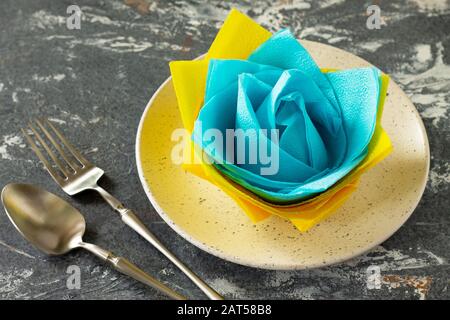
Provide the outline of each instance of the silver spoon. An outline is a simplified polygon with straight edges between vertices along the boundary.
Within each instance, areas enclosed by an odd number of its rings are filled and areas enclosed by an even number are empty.
[[[160,291],[175,299],[182,300],[187,299],[147,274],[123,257],[117,257],[112,253],[93,244],[83,242],[82,238],[86,227],[84,218],[80,212],[64,200],[49,192],[29,184],[8,184],[2,189],[1,199],[6,212],[11,221],[16,228],[29,242],[42,251],[50,255],[62,255],[76,248],[86,249],[103,260],[109,262],[116,270]]]

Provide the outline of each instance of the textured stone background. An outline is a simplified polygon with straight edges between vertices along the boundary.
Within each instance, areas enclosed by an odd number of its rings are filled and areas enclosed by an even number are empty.
[[[372,2],[359,0],[283,1],[247,1],[59,0],[1,0],[0,5],[0,187],[13,180],[38,184],[55,193],[62,194],[24,143],[18,129],[31,117],[47,116],[60,126],[92,160],[109,174],[103,184],[138,213],[149,226],[177,255],[228,298],[363,299],[449,299],[450,199],[450,122],[448,105],[450,101],[450,4],[447,0],[379,1],[384,24],[380,30],[366,29],[366,8]],[[221,23],[231,7],[237,7],[273,31],[287,25],[301,38],[327,43],[361,56],[391,75],[409,95],[420,112],[428,132],[431,146],[431,172],[424,197],[409,221],[390,239],[366,255],[337,266],[298,272],[282,272],[251,269],[223,261],[201,251],[178,236],[161,220],[149,204],[138,180],[134,152],[135,135],[139,119],[149,98],[162,81],[169,75],[168,62],[173,59],[192,58],[206,51]],[[0,299],[165,299],[161,295],[115,272],[88,253],[77,251],[60,258],[44,256],[27,244],[15,230],[2,211],[0,215]],[[85,214],[88,225],[87,240],[112,249],[117,253],[128,257],[144,269],[190,297],[203,298],[202,294],[164,258],[119,221],[97,195],[89,193],[71,200]],[[66,25],[66,8],[71,4],[78,4],[84,13],[80,30],[67,30]],[[381,290],[367,290],[366,268],[371,265],[379,265],[384,276]],[[66,268],[73,264],[81,266],[82,286],[80,290],[68,290]]]

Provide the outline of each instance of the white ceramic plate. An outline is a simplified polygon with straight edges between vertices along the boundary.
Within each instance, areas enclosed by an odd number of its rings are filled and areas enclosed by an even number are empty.
[[[136,140],[136,159],[141,182],[150,201],[162,218],[180,235],[198,247],[223,259],[248,266],[270,269],[304,269],[337,263],[359,255],[384,241],[400,228],[416,208],[425,188],[429,167],[429,146],[424,126],[414,106],[402,90],[391,79],[385,104],[382,124],[392,140],[394,151],[378,165],[362,176],[358,189],[343,206],[330,217],[306,233],[300,233],[288,222],[273,216],[255,226],[232,200],[215,186],[187,172],[171,161],[171,151],[175,143],[171,141],[172,130],[183,127],[170,77],[157,91],[150,100],[141,119]],[[331,46],[309,41],[302,41],[320,67],[345,69],[371,65],[357,56]]]

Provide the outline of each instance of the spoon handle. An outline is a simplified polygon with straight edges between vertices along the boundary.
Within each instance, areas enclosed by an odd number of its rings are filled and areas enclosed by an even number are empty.
[[[122,221],[150,243],[173,263],[207,295],[211,300],[223,300],[223,297],[220,295],[204,281],[200,278],[183,263],[162,244],[148,229],[133,211],[124,207],[122,203],[105,190],[99,186],[96,186],[95,190],[103,197],[110,206],[120,213]]]
[[[186,297],[183,296],[149,275],[133,264],[125,258],[116,256],[111,252],[107,251],[96,245],[88,243],[83,242],[79,246],[89,251],[99,257],[103,260],[108,262],[118,271],[124,274],[133,278],[138,281],[164,293],[170,297],[177,300],[186,300]]]
[[[108,260],[114,267],[118,271],[133,278],[138,281],[154,288],[163,292],[170,297],[177,300],[186,300],[186,298],[152,277],[147,274],[136,266],[123,257],[113,257],[109,256]]]

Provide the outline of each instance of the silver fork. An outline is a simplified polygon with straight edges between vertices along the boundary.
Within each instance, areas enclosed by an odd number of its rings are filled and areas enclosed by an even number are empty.
[[[41,120],[35,119],[34,124],[30,122],[27,128],[32,131],[32,135],[23,128],[22,132],[35,153],[42,162],[51,176],[62,188],[67,194],[74,195],[85,190],[96,190],[110,206],[119,213],[123,222],[134,230],[168,258],[173,263],[205,293],[210,299],[217,300],[223,299],[216,291],[211,288],[187,267],[174,255],[152,234],[131,209],[125,208],[123,204],[104,189],[96,183],[104,173],[103,170],[95,166],[85,159],[78,150],[74,148],[62,134],[51,122],[46,119]],[[35,142],[32,136],[33,135],[54,163],[57,168],[53,167]],[[37,127],[42,131],[45,136],[64,161],[60,160],[53,150],[51,149],[37,129]],[[70,157],[63,147],[71,153],[72,157]],[[55,139],[55,136],[59,139],[60,143]]]

